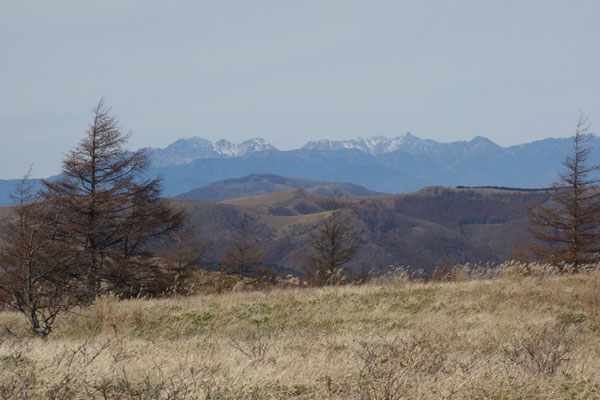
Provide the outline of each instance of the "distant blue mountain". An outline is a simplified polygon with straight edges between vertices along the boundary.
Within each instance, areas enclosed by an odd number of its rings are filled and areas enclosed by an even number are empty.
[[[572,152],[573,138],[547,139],[516,146],[502,147],[483,137],[477,137],[469,141],[442,143],[431,140],[424,140],[408,133],[395,138],[388,138],[381,136],[340,141],[322,140],[308,143],[300,149],[285,151],[278,150],[263,139],[255,138],[236,145],[223,139],[215,143],[199,137],[180,139],[164,149],[147,149],[151,156],[152,165],[148,172],[149,177],[161,176],[163,180],[164,195],[173,197],[214,182],[256,174],[271,174],[319,181],[352,183],[377,192],[394,193],[411,192],[427,186],[496,186],[530,188],[548,187],[556,180],[565,157]],[[600,165],[600,137],[590,134],[588,145],[592,149],[589,162]],[[0,205],[11,204],[8,195],[18,180],[0,181]]]
[[[152,155],[160,154],[160,162],[155,162],[150,171],[151,176],[161,175],[164,179],[164,187],[166,196],[174,196],[214,182],[254,174],[272,174],[333,182],[350,182],[378,192],[394,193],[411,192],[426,186],[497,186],[531,188],[547,187],[556,180],[566,155],[572,152],[573,138],[547,139],[516,146],[502,147],[483,137],[477,137],[470,141],[446,143],[420,139],[409,133],[396,138],[377,137],[342,141],[323,140],[316,142],[310,142],[300,149],[282,152],[261,139],[245,142],[245,152],[237,154],[219,152],[217,145],[203,139],[204,153],[197,152],[195,157],[189,157],[184,162],[175,152],[172,160],[165,156],[171,149],[150,149]],[[591,134],[588,143],[592,150],[590,162],[600,164],[600,138]],[[181,139],[176,144],[180,150],[190,154],[200,139]],[[252,147],[248,146],[249,142],[258,144]]]
[[[178,198],[190,200],[214,202],[237,198],[280,192],[292,189],[301,189],[309,193],[325,196],[335,195],[348,196],[369,196],[381,194],[350,183],[333,183],[294,178],[270,174],[253,174],[239,178],[234,178],[212,183],[182,194],[178,196]]]

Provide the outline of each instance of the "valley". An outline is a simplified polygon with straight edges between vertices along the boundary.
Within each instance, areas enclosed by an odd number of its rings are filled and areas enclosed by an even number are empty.
[[[437,264],[478,263],[498,263],[510,257],[515,250],[531,242],[527,229],[528,222],[525,207],[542,203],[548,198],[545,192],[509,190],[430,187],[413,193],[400,195],[344,196],[337,199],[343,210],[352,220],[356,240],[362,245],[353,267],[368,267],[379,274],[394,268],[422,269],[430,275]],[[241,220],[248,220],[253,239],[259,244],[265,264],[300,271],[306,253],[309,234],[321,220],[328,217],[327,197],[309,193],[300,189],[292,189],[279,192],[213,202],[203,202],[180,199],[173,200],[174,204],[187,212],[198,238],[212,242],[205,256],[209,263],[215,264],[232,244]]]

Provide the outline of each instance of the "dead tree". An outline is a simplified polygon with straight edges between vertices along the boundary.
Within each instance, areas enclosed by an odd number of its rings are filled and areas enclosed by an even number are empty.
[[[310,285],[317,286],[338,284],[344,282],[349,276],[348,264],[356,257],[359,247],[349,212],[345,212],[340,207],[337,196],[330,196],[327,201],[328,217],[321,220],[315,230],[309,234],[310,245],[314,252],[306,256],[303,268],[304,280]]]
[[[573,140],[573,153],[567,156],[563,164],[564,170],[559,176],[558,182],[554,184],[552,189],[547,192],[550,197],[548,203],[528,210],[530,222],[530,230],[538,241],[532,248],[532,252],[538,259],[558,265],[562,268],[565,264],[572,265],[576,272],[581,265],[596,262],[600,251],[600,192],[598,188],[599,181],[597,174],[600,166],[589,164],[590,149],[588,142],[591,136],[586,134],[590,127],[587,117],[580,116]]]

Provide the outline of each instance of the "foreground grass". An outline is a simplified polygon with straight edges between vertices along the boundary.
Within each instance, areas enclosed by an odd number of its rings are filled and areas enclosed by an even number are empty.
[[[490,398],[501,399],[534,398],[545,399],[600,398],[600,273],[567,276],[506,273],[492,279],[467,279],[457,282],[426,283],[410,281],[401,277],[387,278],[362,286],[348,286],[313,289],[291,288],[165,299],[119,301],[110,297],[99,299],[92,307],[62,317],[47,343],[27,335],[27,327],[19,314],[0,313],[0,328],[8,327],[15,335],[3,331],[0,341],[0,399],[60,399],[83,398],[110,399],[246,399],[279,398],[316,399]]]

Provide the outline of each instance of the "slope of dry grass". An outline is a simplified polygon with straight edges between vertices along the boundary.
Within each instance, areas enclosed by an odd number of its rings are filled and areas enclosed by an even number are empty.
[[[2,332],[0,347],[0,399],[54,398],[139,399],[258,399],[266,398],[329,399],[396,399],[443,398],[447,399],[600,398],[600,273],[567,276],[515,273],[515,265],[505,265],[502,273],[490,279],[470,277],[458,271],[453,282],[414,282],[401,276],[383,278],[364,286],[331,287],[318,289],[284,288],[261,292],[238,292],[167,299],[119,301],[109,297],[100,299],[91,307],[63,317],[46,343],[30,336],[20,315],[0,313]]]

